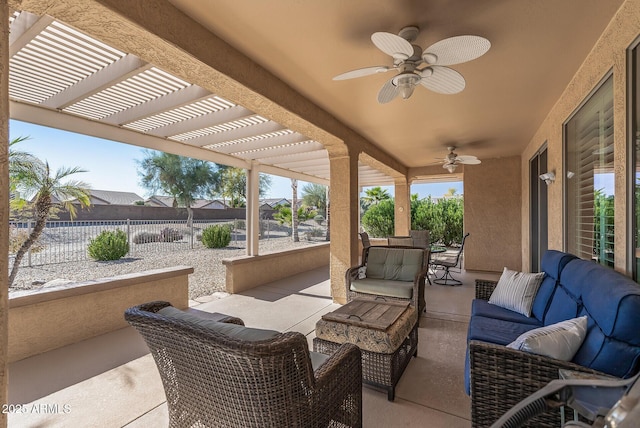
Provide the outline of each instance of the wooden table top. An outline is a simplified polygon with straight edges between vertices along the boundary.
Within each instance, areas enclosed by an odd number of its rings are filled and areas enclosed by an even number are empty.
[[[377,300],[355,299],[334,311],[322,316],[324,320],[329,321],[340,322],[355,326],[380,330],[387,330],[400,316],[405,311],[409,304],[408,302],[385,301]]]

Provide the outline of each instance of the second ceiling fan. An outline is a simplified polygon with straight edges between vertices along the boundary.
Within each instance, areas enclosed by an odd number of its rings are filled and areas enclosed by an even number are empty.
[[[385,32],[376,32],[371,37],[372,41],[378,49],[393,57],[393,66],[374,66],[357,69],[335,76],[332,80],[345,80],[395,70],[400,72],[384,84],[380,90],[377,98],[379,103],[388,103],[400,94],[404,100],[411,96],[417,84],[421,85],[435,92],[445,94],[454,94],[462,91],[466,83],[464,78],[461,74],[447,66],[461,63],[473,60],[485,54],[491,46],[490,42],[483,37],[471,35],[456,36],[442,40],[423,50],[420,46],[412,44],[416,39],[419,33],[419,27],[410,26],[402,29],[398,35]]]

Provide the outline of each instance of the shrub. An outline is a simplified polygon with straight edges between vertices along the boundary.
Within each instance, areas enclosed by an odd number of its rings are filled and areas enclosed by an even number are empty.
[[[136,244],[140,244],[156,242],[160,242],[160,234],[144,230],[133,233],[132,241]]]
[[[306,232],[306,236],[307,240],[311,240],[311,238],[325,237],[326,233],[324,229],[318,227],[314,227]]]
[[[320,227],[324,221],[324,217],[321,215],[316,215],[313,219]]]
[[[162,229],[159,235],[159,240],[162,242],[172,242],[180,240],[183,238],[183,234],[178,230],[173,228],[167,227],[163,229]]]
[[[231,240],[231,228],[227,225],[214,225],[205,228],[202,233],[202,243],[208,248],[222,248],[228,246]]]
[[[126,255],[129,251],[129,246],[126,233],[119,229],[114,231],[103,231],[95,238],[90,240],[88,247],[88,255],[95,260],[103,261],[112,260],[117,260]]]
[[[366,211],[361,220],[361,224],[371,237],[386,237],[394,235],[394,199],[381,200],[378,204],[373,205]]]

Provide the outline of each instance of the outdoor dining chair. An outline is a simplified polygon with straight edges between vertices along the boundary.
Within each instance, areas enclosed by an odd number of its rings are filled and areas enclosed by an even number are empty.
[[[440,278],[436,274],[433,282],[440,285],[448,285],[453,286],[462,284],[462,282],[451,275],[451,269],[457,267],[461,262],[461,257],[463,252],[465,240],[470,235],[468,233],[463,236],[460,247],[454,257],[445,257],[432,260],[431,264],[434,270],[440,268],[444,270],[444,272]]]

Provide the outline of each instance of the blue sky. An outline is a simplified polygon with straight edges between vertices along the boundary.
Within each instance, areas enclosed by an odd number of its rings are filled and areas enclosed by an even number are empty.
[[[80,167],[88,171],[74,177],[88,183],[92,189],[133,192],[145,198],[151,195],[139,184],[136,160],[141,160],[144,156],[144,149],[136,146],[35,125],[18,121],[10,120],[10,139],[28,135],[30,139],[19,144],[16,148],[33,154],[42,160],[47,160],[53,170],[62,167]],[[418,193],[421,198],[430,195],[438,197],[448,192],[448,188],[455,188],[458,194],[463,193],[462,182],[424,184],[412,186],[412,193]],[[291,197],[290,179],[273,176],[271,189],[266,196],[270,198]],[[392,196],[394,187],[385,187]],[[300,181],[299,188],[300,193],[305,183]]]

